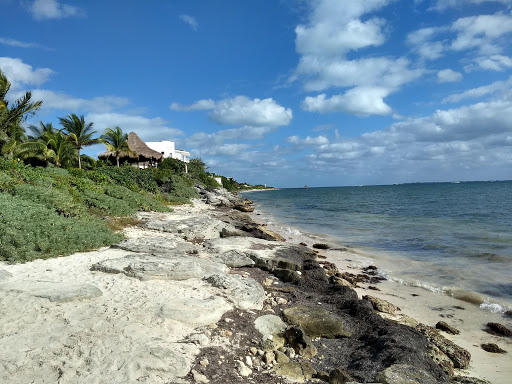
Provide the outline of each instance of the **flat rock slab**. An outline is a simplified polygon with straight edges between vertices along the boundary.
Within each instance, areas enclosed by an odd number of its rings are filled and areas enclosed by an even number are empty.
[[[255,321],[255,328],[262,334],[263,338],[268,338],[277,335],[281,334],[287,329],[287,325],[279,316],[268,314],[270,315],[265,315],[258,317]]]
[[[410,365],[400,364],[395,364],[377,374],[376,379],[378,382],[386,384],[438,384],[438,381],[433,378],[430,374],[416,367]]]
[[[206,242],[205,245],[206,250],[212,253],[222,254],[231,250],[235,250],[244,253],[253,260],[256,266],[269,271],[273,271],[277,269],[283,269],[295,271],[301,271],[304,259],[313,258],[315,253],[301,246],[285,244],[285,243],[254,238],[222,238],[220,239],[213,239]]]
[[[215,274],[223,274],[227,272],[227,267],[223,264],[210,261],[194,257],[184,256],[172,259],[148,255],[132,255],[121,258],[107,260],[94,264],[90,270],[110,273],[122,273],[127,276],[137,278],[141,280],[152,280],[156,279],[163,280],[185,280],[193,278],[205,278]]]
[[[221,237],[222,233],[234,236],[237,234],[241,236],[245,236],[244,232],[237,229],[231,224],[203,215],[198,215],[194,216],[190,216],[184,220],[183,217],[178,216],[176,217],[170,216],[162,220],[156,220],[148,222],[145,226],[146,228],[165,232],[177,234],[181,237],[191,240],[196,239],[211,239]]]
[[[232,268],[237,268],[249,266],[254,266],[255,262],[248,256],[250,252],[244,252],[237,250],[230,250],[211,258],[214,260],[220,262]]]
[[[155,236],[151,237],[144,237],[129,239],[123,241],[110,247],[117,248],[138,253],[148,253],[167,254],[172,255],[176,253],[190,253],[195,251],[196,247],[192,244],[167,237],[161,236]]]
[[[400,309],[400,308],[385,300],[373,296],[367,295],[366,295],[361,298],[370,302],[375,310],[379,312],[395,315],[397,311],[401,310]]]
[[[283,311],[284,320],[291,324],[301,326],[309,337],[339,338],[344,337],[350,337],[351,333],[347,329],[342,319],[330,312],[318,307],[298,306],[287,308]]]
[[[260,284],[255,280],[251,278],[240,276],[242,275],[226,275],[212,275],[206,279],[209,283],[215,287],[225,290],[228,297],[235,303],[236,307],[247,310],[252,309],[260,310],[263,309],[263,303],[265,299],[265,292]]]
[[[5,290],[26,293],[37,297],[46,298],[53,302],[69,302],[78,300],[93,299],[102,296],[102,291],[98,288],[92,285],[86,284],[73,284],[58,282],[36,281],[17,281],[19,282],[6,283],[0,285],[0,290]]]
[[[190,298],[186,299],[172,300],[172,302],[164,304],[161,308],[159,315],[164,318],[169,318],[180,322],[193,328],[204,326],[218,322],[224,313],[232,309],[232,306],[227,303],[227,301],[220,297],[216,296],[211,296],[213,297],[202,299],[194,299]]]
[[[1,269],[0,270],[0,281],[3,281],[8,279],[12,277],[12,274],[5,270]]]

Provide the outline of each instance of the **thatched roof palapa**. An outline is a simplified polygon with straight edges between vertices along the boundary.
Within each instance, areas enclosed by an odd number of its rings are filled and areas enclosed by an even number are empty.
[[[128,135],[128,145],[130,149],[131,153],[129,154],[122,154],[120,159],[121,161],[136,162],[157,162],[163,160],[164,156],[159,152],[153,150],[146,145],[138,136],[135,132],[130,132]],[[111,151],[107,151],[98,155],[98,158],[104,160],[115,160],[116,156],[115,152]]]

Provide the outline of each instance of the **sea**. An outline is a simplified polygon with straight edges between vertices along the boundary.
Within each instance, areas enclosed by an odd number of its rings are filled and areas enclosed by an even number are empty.
[[[243,193],[244,197],[253,200],[260,218],[297,241],[302,237],[332,242],[336,247],[345,246],[354,251],[350,253],[352,261],[361,265],[376,264],[383,276],[400,284],[418,287],[442,294],[452,295],[456,292],[472,292],[483,298],[480,306],[484,311],[503,312],[512,309],[512,181],[483,182],[419,183],[392,185],[285,189],[248,192]]]

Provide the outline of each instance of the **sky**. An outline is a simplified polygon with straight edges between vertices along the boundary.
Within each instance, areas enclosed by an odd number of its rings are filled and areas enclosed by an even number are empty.
[[[83,115],[101,135],[106,128],[120,126],[126,133],[134,131],[145,141],[171,140],[205,162],[213,173],[234,177],[237,181],[283,187],[361,185],[415,182],[512,179],[512,0],[156,0],[148,1],[0,0],[0,68],[12,82],[11,100],[31,89],[34,100],[43,100],[43,108],[27,124],[52,123],[59,128],[59,118],[72,114]],[[86,148],[85,153],[95,157],[106,149],[102,144]]]

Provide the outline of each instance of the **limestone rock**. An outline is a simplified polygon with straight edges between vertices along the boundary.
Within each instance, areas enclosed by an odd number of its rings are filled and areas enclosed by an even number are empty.
[[[331,247],[327,244],[321,243],[316,243],[312,245],[313,248],[318,249],[328,249]]]
[[[449,377],[452,377],[454,374],[454,365],[452,360],[436,346],[433,344],[429,344],[428,354],[431,356],[432,360],[438,364]]]
[[[286,364],[278,364],[274,369],[275,373],[280,376],[284,377],[294,382],[303,383],[307,380],[312,379],[316,372],[310,362],[302,361],[300,362],[290,362]]]
[[[243,225],[242,230],[248,233],[257,238],[264,239],[264,240],[284,242],[286,241],[282,236],[270,230],[264,226],[260,225],[256,225],[250,224],[252,225]]]
[[[1,269],[0,270],[0,281],[6,280],[12,277],[12,274],[5,270]]]
[[[285,343],[284,332],[288,326],[281,320],[281,318],[275,315],[264,315],[259,317],[255,321],[255,328],[261,333],[262,337],[262,341],[261,343],[263,348],[268,351],[274,350],[284,345]]]
[[[376,376],[376,381],[386,384],[438,384],[436,380],[428,373],[425,371],[413,366],[404,364],[395,364],[380,372]]]
[[[512,337],[512,330],[509,329],[503,325],[499,323],[490,322],[486,324],[488,328],[487,332],[491,334],[499,336]]]
[[[449,325],[445,322],[443,321],[439,321],[436,325],[436,329],[442,330],[453,335],[461,334],[459,333],[461,332],[457,329]]]
[[[344,369],[337,368],[330,372],[329,377],[329,384],[344,384],[353,380],[353,379],[349,372],[345,369]]]
[[[433,344],[437,347],[452,360],[455,368],[465,369],[469,367],[471,356],[469,352],[463,348],[457,345],[443,336],[439,334],[437,330],[433,328],[423,324],[419,324],[416,329],[427,337],[428,341]]]
[[[373,296],[367,295],[366,295],[362,297],[364,300],[368,300],[372,305],[374,309],[380,312],[388,313],[393,315],[397,314],[395,313],[401,309],[397,307],[391,303],[387,301]]]
[[[238,250],[229,250],[225,252],[214,257],[214,260],[222,263],[226,265],[231,268],[236,268],[250,266],[252,266],[256,263],[247,255],[249,253]]]
[[[153,236],[149,237],[143,237],[127,239],[117,244],[112,245],[111,247],[138,253],[154,253],[172,256],[177,252],[180,254],[194,252],[196,249],[194,245],[182,241],[180,242],[172,238],[161,236]]]
[[[283,311],[284,320],[291,324],[301,326],[309,337],[318,337],[333,338],[350,337],[352,333],[347,330],[343,321],[332,313],[318,307],[298,306],[287,308]]]
[[[490,343],[486,344],[482,344],[481,347],[484,350],[491,353],[501,353],[499,354],[507,353],[506,351],[502,349],[497,345],[493,343]]]
[[[111,273],[123,273],[127,276],[137,278],[141,280],[151,280],[155,279],[166,280],[184,280],[194,278],[204,278],[216,274],[222,274],[227,272],[227,267],[223,264],[218,263],[190,256],[184,256],[171,259],[167,258],[141,254],[142,255],[132,255],[120,258],[107,260],[94,264],[90,270]]]
[[[240,376],[245,377],[249,376],[252,374],[252,370],[248,367],[241,361],[238,361],[237,364],[237,370],[240,375]]]
[[[318,352],[317,348],[314,346],[311,340],[300,326],[292,326],[287,328],[285,332],[285,336],[291,346],[295,351],[297,353],[306,358],[310,358],[316,355]]]
[[[465,376],[458,376],[453,379],[453,382],[460,384],[492,384],[488,381],[483,379],[473,377]]]
[[[102,296],[102,291],[98,288],[92,285],[86,284],[71,284],[58,282],[38,281],[21,281],[13,283],[5,283],[0,286],[0,290],[3,290],[27,293],[37,297],[46,298],[52,302],[69,302],[79,300],[93,299]]]
[[[275,361],[279,364],[286,364],[290,362],[290,360],[288,356],[286,356],[286,354],[280,351],[274,351],[275,359]]]
[[[265,299],[265,292],[260,284],[255,280],[251,278],[245,278],[240,275],[232,274],[234,275],[215,275],[209,276],[206,280],[213,286],[227,291],[228,297],[233,300],[233,301],[238,308],[245,309],[252,309],[261,310],[263,307],[263,303]]]
[[[180,322],[193,328],[195,328],[208,325],[219,321],[223,314],[232,309],[232,307],[223,299],[216,296],[205,299],[192,299],[194,298],[179,299],[173,298],[169,303],[165,304],[161,307],[159,315],[164,318],[169,318]]]
[[[207,383],[209,382],[208,378],[204,375],[194,370],[191,371],[194,381],[198,383]]]

